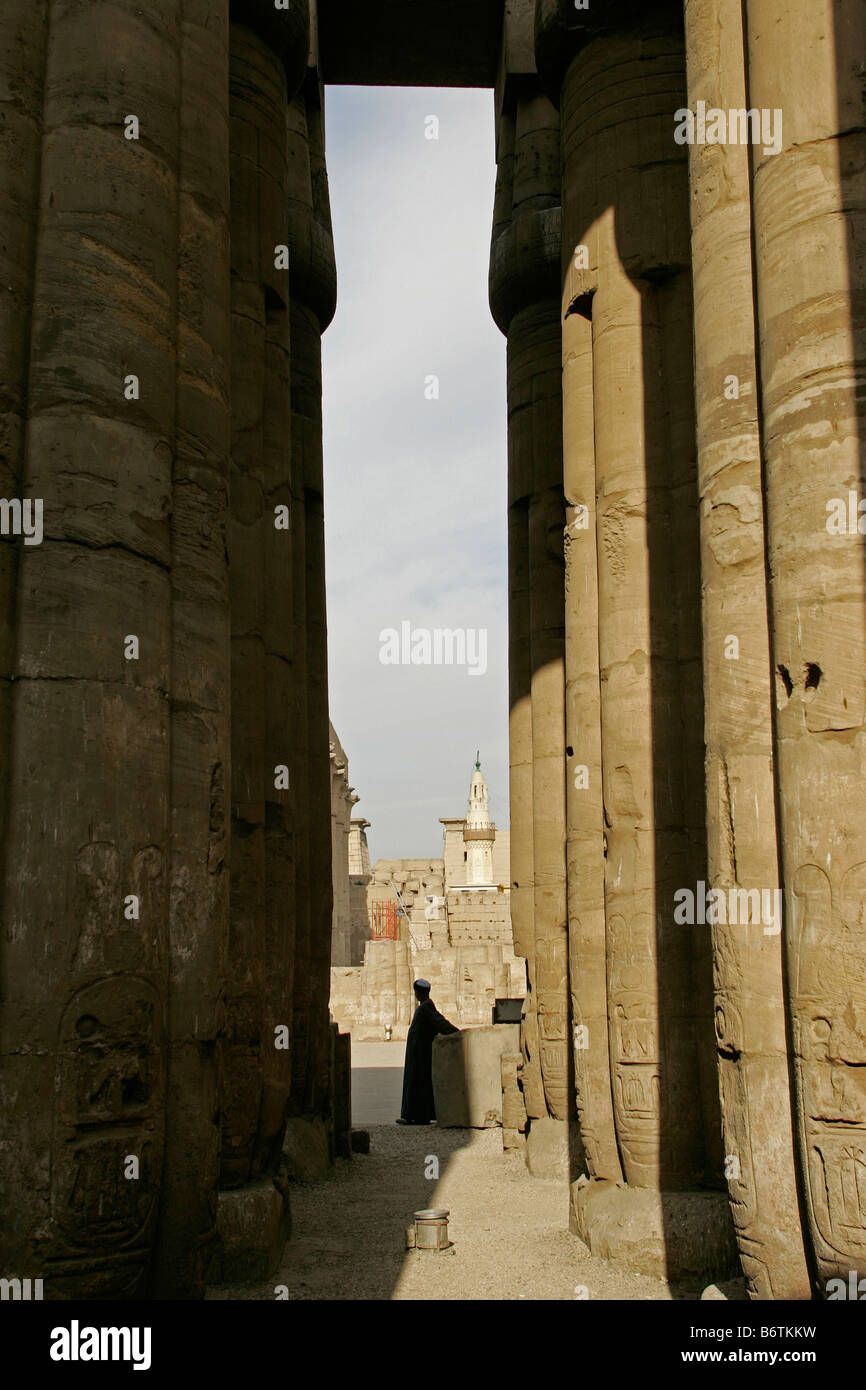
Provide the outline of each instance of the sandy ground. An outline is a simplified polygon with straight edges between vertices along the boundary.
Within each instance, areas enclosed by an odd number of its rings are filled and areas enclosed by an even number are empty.
[[[398,1126],[392,1122],[399,1110],[403,1045],[364,1045],[389,1051],[353,1057],[353,1121],[370,1130],[371,1154],[338,1161],[332,1174],[320,1183],[292,1185],[292,1233],[278,1275],[266,1284],[220,1287],[209,1290],[208,1299],[273,1300],[277,1285],[286,1285],[291,1300],[474,1300],[571,1300],[576,1299],[665,1300],[699,1296],[699,1289],[672,1290],[659,1280],[625,1273],[590,1255],[584,1244],[567,1231],[567,1196],[561,1184],[536,1180],[527,1171],[521,1154],[503,1154],[499,1129],[478,1131]],[[449,1208],[452,1249],[441,1253],[405,1250],[405,1232],[416,1210],[432,1206]],[[389,1123],[377,1123],[368,1116],[388,1113]]]

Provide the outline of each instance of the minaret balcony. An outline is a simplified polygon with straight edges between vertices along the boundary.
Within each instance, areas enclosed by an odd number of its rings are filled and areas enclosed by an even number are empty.
[[[464,842],[479,841],[491,841],[495,840],[496,834],[496,824],[490,823],[487,827],[471,828],[464,827],[463,834]]]

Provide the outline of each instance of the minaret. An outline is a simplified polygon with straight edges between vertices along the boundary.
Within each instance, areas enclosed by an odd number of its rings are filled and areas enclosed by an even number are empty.
[[[463,837],[467,848],[466,885],[493,885],[493,847],[496,831],[489,818],[488,793],[486,782],[480,769],[480,753],[477,753],[470,789],[469,808],[464,827]]]

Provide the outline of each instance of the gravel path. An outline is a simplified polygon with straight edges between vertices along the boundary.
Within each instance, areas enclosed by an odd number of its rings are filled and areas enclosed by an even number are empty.
[[[274,1300],[276,1285],[286,1285],[291,1300],[474,1300],[573,1300],[576,1296],[594,1299],[655,1300],[699,1296],[699,1289],[672,1290],[665,1283],[648,1277],[627,1274],[590,1255],[583,1243],[567,1231],[567,1196],[560,1184],[536,1180],[526,1170],[522,1155],[502,1153],[500,1130],[445,1130],[391,1125],[370,1126],[371,1154],[338,1161],[331,1176],[322,1182],[292,1186],[293,1232],[278,1275],[265,1285],[222,1286],[209,1290],[208,1299]],[[450,1251],[439,1253],[405,1250],[405,1232],[415,1210],[432,1206],[450,1208]],[[424,1176],[433,1169],[432,1158],[439,1162],[439,1181]]]

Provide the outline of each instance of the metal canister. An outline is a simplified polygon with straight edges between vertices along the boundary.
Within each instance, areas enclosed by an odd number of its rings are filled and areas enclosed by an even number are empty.
[[[449,1247],[448,1230],[448,1218],[450,1213],[448,1209],[425,1209],[414,1213],[415,1227],[415,1248],[427,1250],[440,1251]]]

